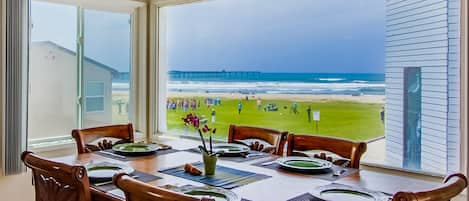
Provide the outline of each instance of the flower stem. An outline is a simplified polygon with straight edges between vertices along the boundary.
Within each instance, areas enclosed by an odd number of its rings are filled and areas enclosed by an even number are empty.
[[[213,154],[212,143],[212,135],[210,135],[209,138],[210,152],[210,154]]]
[[[198,129],[199,134],[201,138],[202,143],[205,150],[207,150],[206,144],[202,133],[200,129]]]

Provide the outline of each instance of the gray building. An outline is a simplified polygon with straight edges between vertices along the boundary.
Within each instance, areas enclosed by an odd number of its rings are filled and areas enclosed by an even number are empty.
[[[28,116],[29,122],[28,127],[29,139],[36,139],[46,138],[52,136],[59,136],[70,135],[70,131],[76,127],[77,117],[77,101],[76,97],[77,93],[77,62],[76,53],[59,45],[49,41],[42,42],[32,42],[30,49],[29,84],[29,112]],[[84,86],[83,92],[84,106],[84,127],[90,127],[112,123],[112,81],[114,77],[118,76],[118,72],[112,68],[92,59],[85,57],[83,62]],[[40,119],[47,119],[47,121],[37,121]]]
[[[442,173],[459,170],[460,155],[459,144],[460,135],[459,128],[460,107],[459,78],[460,74],[459,53],[459,14],[460,0],[386,0],[386,7],[386,159],[389,164],[399,164],[406,168]]]

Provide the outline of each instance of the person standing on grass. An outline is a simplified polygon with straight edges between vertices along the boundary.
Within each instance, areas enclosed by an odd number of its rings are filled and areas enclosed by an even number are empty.
[[[298,108],[296,107],[298,107],[296,102],[293,102],[292,107],[293,113],[296,114],[298,113]]]
[[[183,109],[184,113],[186,113],[188,108],[188,100],[184,99],[183,102]]]
[[[385,118],[385,114],[384,107],[382,107],[382,109],[380,113],[380,117],[383,124],[384,124]]]
[[[238,114],[240,114],[242,109],[242,102],[240,101],[237,106],[238,112]]]
[[[214,108],[212,108],[211,117],[211,123],[215,123],[216,119],[216,112]]]
[[[307,110],[305,111],[307,111],[308,121],[309,122],[311,122],[311,106],[308,106]]]
[[[262,102],[260,98],[260,96],[257,100],[257,110],[261,110],[261,106]]]

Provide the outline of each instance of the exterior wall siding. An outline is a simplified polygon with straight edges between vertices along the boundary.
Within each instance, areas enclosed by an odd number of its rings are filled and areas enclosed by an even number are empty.
[[[421,167],[423,171],[445,173],[449,170],[455,170],[459,165],[457,152],[453,151],[458,149],[459,129],[459,91],[458,87],[459,81],[459,48],[457,47],[459,38],[459,9],[459,0],[387,0],[386,5],[386,108],[386,160],[391,164],[403,164],[404,156],[404,69],[410,67],[421,67],[422,97],[422,114],[421,125],[422,129],[421,156]]]

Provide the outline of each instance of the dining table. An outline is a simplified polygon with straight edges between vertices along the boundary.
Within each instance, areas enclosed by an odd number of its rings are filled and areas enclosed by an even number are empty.
[[[311,175],[262,167],[254,164],[275,159],[280,156],[271,155],[270,156],[242,162],[236,161],[219,159],[216,165],[219,165],[243,171],[247,171],[268,176],[268,178],[260,179],[254,182],[231,189],[229,189],[245,200],[256,201],[286,201],[291,199],[308,193],[313,194],[318,187],[334,184],[344,185],[378,191],[390,196],[399,191],[417,191],[426,190],[437,187],[440,183],[421,179],[408,177],[375,170],[370,170],[360,169],[347,176],[334,180],[311,177]],[[181,138],[171,138],[158,141],[172,147],[175,151],[165,154],[139,158],[132,160],[124,161],[120,161],[102,154],[92,153],[87,153],[53,158],[53,160],[73,165],[79,164],[84,165],[89,163],[108,162],[125,163],[138,171],[156,176],[160,178],[146,183],[155,186],[182,186],[186,185],[201,186],[206,186],[206,184],[164,173],[163,170],[181,166],[188,163],[194,163],[201,162],[202,158],[201,154],[184,150],[195,148],[200,145],[200,141]],[[92,185],[90,187],[93,200],[102,201],[120,201],[124,200],[124,194],[121,190],[116,188],[108,191],[105,191]]]

